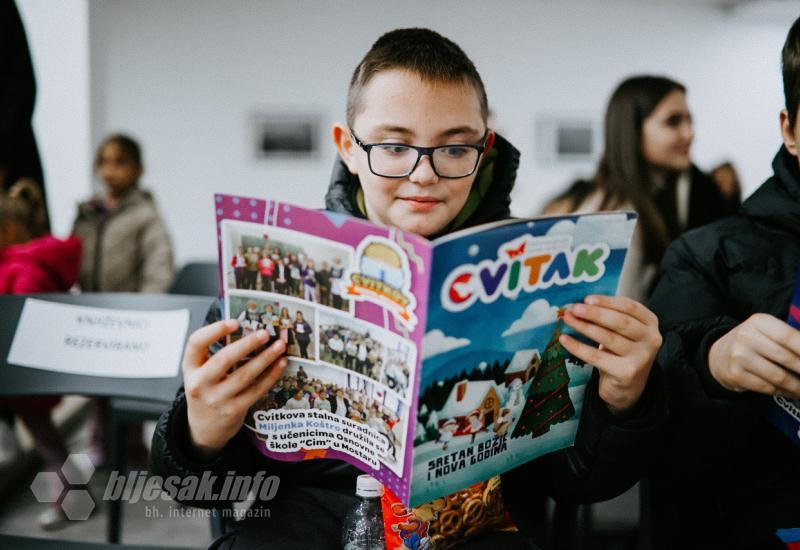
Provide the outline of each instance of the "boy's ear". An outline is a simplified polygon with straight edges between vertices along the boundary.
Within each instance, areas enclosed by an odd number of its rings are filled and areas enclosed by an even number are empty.
[[[780,114],[780,123],[782,136],[784,144],[789,152],[794,156],[798,156],[798,151],[800,148],[800,143],[798,143],[795,133],[795,129],[791,126],[787,110],[783,109]]]
[[[332,129],[332,137],[340,157],[347,167],[351,174],[357,175],[357,165],[355,161],[355,148],[357,147],[351,138],[350,131],[348,127],[340,123],[335,123]]]

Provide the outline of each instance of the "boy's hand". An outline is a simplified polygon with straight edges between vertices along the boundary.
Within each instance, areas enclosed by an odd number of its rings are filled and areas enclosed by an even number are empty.
[[[638,401],[645,387],[651,366],[662,343],[657,317],[643,305],[628,298],[593,295],[585,298],[584,303],[573,306],[572,310],[564,313],[564,321],[579,333],[598,343],[599,347],[591,346],[565,334],[560,335],[559,341],[572,355],[597,368],[599,372],[599,395],[612,413],[619,414],[633,407]]]
[[[735,391],[744,391],[748,390],[770,395],[782,394],[794,398],[800,398],[800,333],[786,323],[768,314],[759,313],[753,315],[720,338],[710,347],[708,358],[709,370],[713,377],[725,388]]]
[[[285,350],[285,343],[280,339],[236,370],[232,370],[237,363],[259,347],[266,343],[269,337],[265,330],[261,330],[226,346],[209,358],[208,347],[236,330],[240,324],[235,319],[210,324],[195,331],[188,340],[182,366],[191,442],[202,457],[208,458],[220,451],[242,426],[248,409],[260,398],[264,396],[280,377],[288,361],[282,355]]]

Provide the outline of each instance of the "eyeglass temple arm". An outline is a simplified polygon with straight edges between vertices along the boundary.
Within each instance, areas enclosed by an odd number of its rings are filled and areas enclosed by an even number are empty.
[[[487,130],[488,136],[487,134],[486,141],[484,146],[483,155],[489,152],[493,146],[495,141],[495,133],[491,130]]]

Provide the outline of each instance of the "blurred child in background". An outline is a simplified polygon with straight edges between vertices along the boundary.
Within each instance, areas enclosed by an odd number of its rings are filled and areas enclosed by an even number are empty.
[[[731,205],[733,209],[738,209],[742,201],[742,192],[740,178],[733,164],[729,161],[725,161],[711,170],[710,175],[722,195]]]
[[[103,184],[103,191],[78,206],[78,214],[73,226],[73,233],[82,240],[84,248],[79,277],[80,288],[86,292],[127,292],[160,293],[166,292],[174,276],[173,253],[170,240],[151,193],[140,188],[139,182],[144,170],[141,149],[138,143],[128,135],[117,134],[107,137],[98,147],[95,163],[95,169]],[[96,465],[104,462],[103,445],[106,413],[98,410],[94,416],[95,424],[90,453]],[[130,454],[144,459],[146,452],[142,443],[140,430],[130,430]],[[104,407],[102,399],[98,405]]]
[[[34,181],[25,179],[18,182],[6,193],[0,192],[0,294],[21,294],[66,291],[76,283],[81,255],[81,243],[77,238],[71,237],[63,241],[47,234],[44,201],[38,185]],[[59,471],[67,457],[68,452],[51,418],[51,410],[61,401],[59,396],[2,399],[0,405],[18,415],[31,434],[35,450],[43,457],[48,470]],[[58,503],[48,505],[38,518],[39,523],[43,528],[50,529],[64,524],[66,518]],[[3,423],[4,434],[11,433],[9,424]]]
[[[95,164],[96,171],[104,185],[103,191],[80,205],[72,232],[84,242],[84,252],[79,279],[82,291],[107,292],[140,292],[161,293],[167,290],[174,276],[173,252],[165,226],[157,210],[152,194],[139,188],[139,182],[144,170],[140,145],[130,137],[118,134],[106,138],[98,148]]]

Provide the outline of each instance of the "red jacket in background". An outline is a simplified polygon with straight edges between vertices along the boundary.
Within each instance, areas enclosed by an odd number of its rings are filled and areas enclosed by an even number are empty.
[[[0,248],[0,294],[18,294],[48,292],[63,292],[68,290],[76,283],[81,259],[81,241],[73,236],[63,241],[49,235],[20,244]]]
[[[81,241],[73,236],[63,241],[48,235],[21,244],[0,247],[0,294],[19,294],[49,292],[66,292],[76,283],[81,259]],[[61,400],[57,395],[46,397],[20,397],[2,399],[2,404],[11,407],[17,411],[51,409]]]

